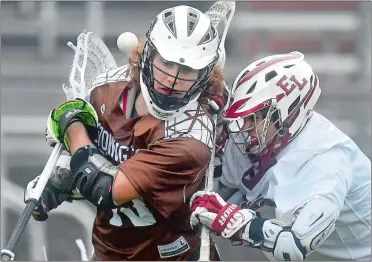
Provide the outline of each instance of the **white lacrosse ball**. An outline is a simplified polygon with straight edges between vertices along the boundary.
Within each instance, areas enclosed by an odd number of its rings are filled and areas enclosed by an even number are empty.
[[[124,32],[118,37],[117,42],[118,49],[122,52],[126,54],[130,54],[132,50],[136,47],[139,41],[137,37],[134,33],[130,32]]]

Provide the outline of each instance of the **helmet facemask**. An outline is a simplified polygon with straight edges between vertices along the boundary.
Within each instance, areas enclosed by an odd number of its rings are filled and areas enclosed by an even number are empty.
[[[234,142],[239,149],[241,153],[251,159],[253,159],[260,155],[265,154],[269,145],[273,142],[275,137],[283,135],[283,129],[281,121],[280,112],[274,105],[272,105],[258,111],[248,115],[243,118],[235,120],[229,122],[228,130]],[[249,117],[253,123],[251,127],[247,128],[244,127],[244,119]],[[272,134],[268,133],[270,126],[276,126],[276,132]],[[250,133],[252,133],[256,136],[251,136]]]
[[[177,74],[172,75],[158,67],[160,66],[154,62],[156,54],[160,55],[150,40],[148,40],[144,48],[141,60],[141,72],[143,81],[147,88],[151,99],[151,103],[154,103],[156,106],[165,111],[170,111],[177,110],[187,105],[191,101],[199,96],[206,87],[210,78],[212,72],[217,58],[203,69],[195,70],[189,67],[176,63],[170,61],[166,61],[170,67],[178,66]],[[168,85],[163,84],[160,79],[156,79],[154,74],[155,70],[170,77],[174,80]],[[179,76],[183,73],[192,72],[193,70],[198,72],[195,78],[185,78]],[[189,82],[191,87],[187,90],[181,90],[177,89],[176,82],[183,82],[186,86]],[[161,92],[155,88],[155,82],[158,87],[161,86]]]

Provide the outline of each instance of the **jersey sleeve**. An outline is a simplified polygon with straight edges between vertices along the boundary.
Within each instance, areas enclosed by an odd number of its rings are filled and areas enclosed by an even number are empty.
[[[145,202],[154,208],[163,216],[167,218],[182,204],[186,202],[197,189],[207,169],[210,157],[210,151],[206,145],[194,139],[188,138],[172,139],[162,142],[153,144],[146,150],[140,150],[133,156],[120,165],[121,170],[128,179]]]
[[[290,172],[290,163],[285,160],[282,162],[280,167],[274,170],[275,175],[275,179],[271,179],[269,187],[274,196],[274,200],[276,204],[276,219],[286,218],[289,220],[296,210],[305,204],[310,200],[314,198],[322,198],[330,201],[333,205],[328,208],[334,209],[338,216],[343,206],[347,194],[352,184],[351,161],[347,152],[343,149],[335,147],[315,156],[308,161],[296,172]],[[301,158],[301,152],[297,152],[295,157],[293,154],[292,162],[296,156]]]

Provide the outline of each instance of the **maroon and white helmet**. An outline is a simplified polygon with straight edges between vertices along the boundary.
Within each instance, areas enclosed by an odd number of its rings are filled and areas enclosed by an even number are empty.
[[[302,129],[312,114],[312,111],[321,93],[318,77],[314,73],[311,66],[304,59],[304,55],[299,52],[290,52],[292,53],[269,56],[258,60],[252,63],[242,70],[234,81],[231,91],[231,98],[229,104],[222,113],[223,118],[229,122],[229,131],[234,135],[236,144],[240,147],[241,151],[247,153],[247,144],[250,148],[249,151],[254,154],[261,154],[265,148],[267,148],[271,141],[278,141],[274,138],[281,138],[286,137],[286,144],[297,135]],[[242,130],[244,119],[249,116],[256,120],[256,113],[261,110],[264,112],[263,127],[263,131],[257,134],[257,138],[251,138],[248,134],[248,130]],[[267,132],[270,121],[273,121],[278,130],[276,134],[271,137],[266,139]],[[255,128],[260,123],[255,122]]]

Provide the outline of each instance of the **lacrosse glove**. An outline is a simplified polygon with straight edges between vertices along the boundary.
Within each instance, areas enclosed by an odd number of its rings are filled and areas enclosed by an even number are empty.
[[[70,153],[69,145],[66,142],[66,133],[68,128],[71,124],[75,122],[79,122],[83,123],[87,131],[90,138],[94,141],[97,136],[97,129],[98,117],[95,110],[91,104],[84,100],[79,98],[77,99],[68,101],[63,103],[55,109],[52,110],[48,117],[46,136],[47,143],[53,147],[57,141],[61,142]]]
[[[229,239],[235,239],[234,235],[247,224],[256,217],[254,211],[247,209],[242,209],[236,205],[231,203],[227,203],[220,197],[218,193],[212,192],[198,191],[190,198],[190,208],[192,213],[190,219],[190,223],[192,227],[202,224],[206,226],[216,234]]]
[[[73,176],[70,170],[70,156],[65,154],[60,156],[56,166],[53,170],[51,176],[48,181],[41,195],[37,205],[34,210],[33,214],[33,218],[38,221],[45,221],[48,217],[47,213],[51,210],[56,208],[65,201],[68,201],[84,199],[83,197],[72,190],[73,184]],[[35,188],[40,178],[40,175],[36,177],[36,178],[29,182],[24,193],[24,201],[26,204],[32,196],[32,192]]]

